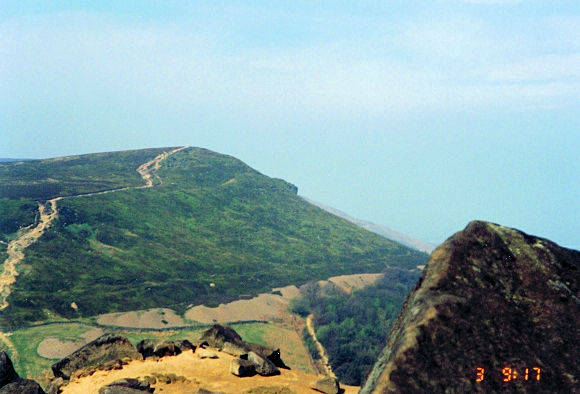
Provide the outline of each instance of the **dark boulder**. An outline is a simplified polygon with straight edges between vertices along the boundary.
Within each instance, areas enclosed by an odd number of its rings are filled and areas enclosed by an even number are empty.
[[[138,343],[136,347],[137,351],[142,355],[144,359],[150,357],[160,357],[179,355],[182,351],[173,341],[169,341],[150,339],[145,339]]]
[[[217,348],[223,347],[224,343],[228,343],[239,344],[244,343],[242,339],[236,331],[229,327],[216,324],[202,334],[201,341],[206,343],[210,346]]]
[[[132,378],[126,378],[115,381],[104,386],[99,389],[99,394],[134,394],[153,393],[154,389],[149,386],[151,385],[147,382]]]
[[[280,374],[279,369],[268,359],[252,351],[247,354],[247,360],[255,365],[255,369],[258,374],[264,376],[271,376]]]
[[[65,358],[52,365],[52,370],[55,377],[61,377],[68,380],[75,371],[113,362],[127,358],[134,359],[142,359],[141,355],[131,344],[125,337],[119,335],[105,334],[80,348]]]
[[[252,376],[256,374],[256,369],[254,363],[248,360],[238,358],[232,360],[230,364],[230,372],[235,375],[241,377],[245,377]]]
[[[0,394],[46,394],[41,387],[36,381],[27,379],[18,379],[15,381],[7,384],[0,389]]]
[[[0,354],[0,387],[2,387],[9,383],[13,382],[19,379],[19,377],[14,368],[11,360],[6,353],[2,351]]]
[[[280,349],[275,349],[262,345],[250,343],[245,342],[245,348],[248,350],[264,356],[270,361],[277,367],[287,369],[291,369],[287,366],[286,366],[281,357]]]
[[[175,344],[179,349],[182,353],[183,352],[187,350],[192,350],[194,353],[196,349],[196,346],[192,344],[189,340],[185,339],[175,343]]]

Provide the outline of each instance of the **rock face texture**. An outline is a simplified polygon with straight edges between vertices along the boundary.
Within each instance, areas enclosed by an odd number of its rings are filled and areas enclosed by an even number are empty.
[[[580,392],[580,278],[580,252],[560,247],[553,242],[494,224],[476,221],[447,240],[433,252],[421,279],[408,297],[388,339],[387,344],[362,388],[360,393],[492,393],[576,393]]]

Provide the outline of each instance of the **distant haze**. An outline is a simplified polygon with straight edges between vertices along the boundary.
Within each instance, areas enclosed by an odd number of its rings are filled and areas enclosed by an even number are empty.
[[[3,0],[0,12],[0,157],[42,158],[150,147],[192,145],[232,155],[267,175],[282,178],[298,186],[300,193],[359,218],[384,225],[436,245],[474,219],[492,221],[553,240],[564,246],[580,249],[580,116],[580,2],[573,0],[551,1],[469,0],[338,2],[332,1],[248,2],[136,1],[35,1]]]
[[[354,218],[346,213],[339,210],[314,201],[306,198],[305,199],[309,202],[335,215],[343,218],[361,227],[390,239],[401,243],[405,245],[426,253],[430,253],[434,250],[435,246],[423,241],[414,238],[410,236],[391,229],[386,226],[355,218]]]

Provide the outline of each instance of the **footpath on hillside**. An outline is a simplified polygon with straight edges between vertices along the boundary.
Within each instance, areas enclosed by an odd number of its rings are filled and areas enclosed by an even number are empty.
[[[329,362],[329,359],[324,347],[317,339],[313,323],[313,314],[307,315],[306,323],[307,329],[315,344],[321,359],[322,366],[323,366],[327,375],[331,377],[336,378],[336,376],[332,370],[332,368]]]
[[[15,282],[18,275],[17,266],[25,257],[24,250],[34,243],[43,235],[46,230],[58,216],[58,207],[57,202],[62,199],[86,197],[116,192],[133,189],[144,189],[154,187],[153,176],[156,176],[160,183],[162,183],[160,178],[154,173],[160,168],[162,162],[173,154],[187,148],[186,146],[162,153],[151,160],[139,166],[137,171],[145,182],[143,186],[127,187],[91,193],[81,194],[63,197],[57,197],[47,201],[45,204],[39,203],[39,218],[36,223],[20,230],[16,238],[8,243],[7,250],[8,256],[2,266],[2,271],[0,274],[0,310],[7,308],[9,304],[7,300],[11,292],[11,287]],[[15,348],[6,334],[0,331],[0,341],[5,343],[8,348],[12,353],[12,357],[17,357]]]

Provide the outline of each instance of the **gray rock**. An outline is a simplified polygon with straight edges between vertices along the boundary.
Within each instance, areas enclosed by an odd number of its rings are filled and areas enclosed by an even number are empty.
[[[264,357],[252,351],[247,354],[247,360],[255,365],[255,369],[257,373],[263,376],[271,376],[280,374],[279,369],[271,361]]]
[[[64,383],[64,379],[61,377],[53,379],[46,387],[45,390],[47,394],[58,394],[62,393],[60,388]]]
[[[19,377],[14,368],[12,362],[6,353],[2,351],[0,354],[0,387],[2,387],[9,383],[13,382],[19,379]]]
[[[327,394],[337,394],[341,392],[339,383],[337,379],[329,376],[324,377],[312,383],[311,386],[314,390]]]
[[[133,359],[142,359],[142,357],[125,337],[119,335],[105,334],[77,350],[63,359],[52,365],[52,370],[55,377],[61,377],[66,380],[70,379],[71,375],[77,370],[100,365],[122,359],[127,357]]]
[[[176,342],[176,346],[183,352],[187,350],[192,350],[194,353],[196,349],[196,346],[192,344],[189,340],[185,339],[178,342]]]
[[[150,383],[136,379],[130,378],[124,378],[126,379],[121,379],[108,384],[109,385],[104,386],[99,389],[99,394],[134,394],[153,393],[154,389],[150,387]]]
[[[7,384],[0,389],[0,394],[46,394],[41,387],[36,381],[27,379],[19,379],[15,381]]]
[[[201,341],[203,342],[205,341],[210,346],[217,348],[223,347],[224,343],[234,343],[236,344],[243,343],[241,336],[232,329],[230,327],[218,325],[216,324],[202,334]]]
[[[254,363],[248,360],[240,359],[233,359],[230,364],[230,372],[235,375],[241,377],[253,376],[256,372],[255,365]]]

